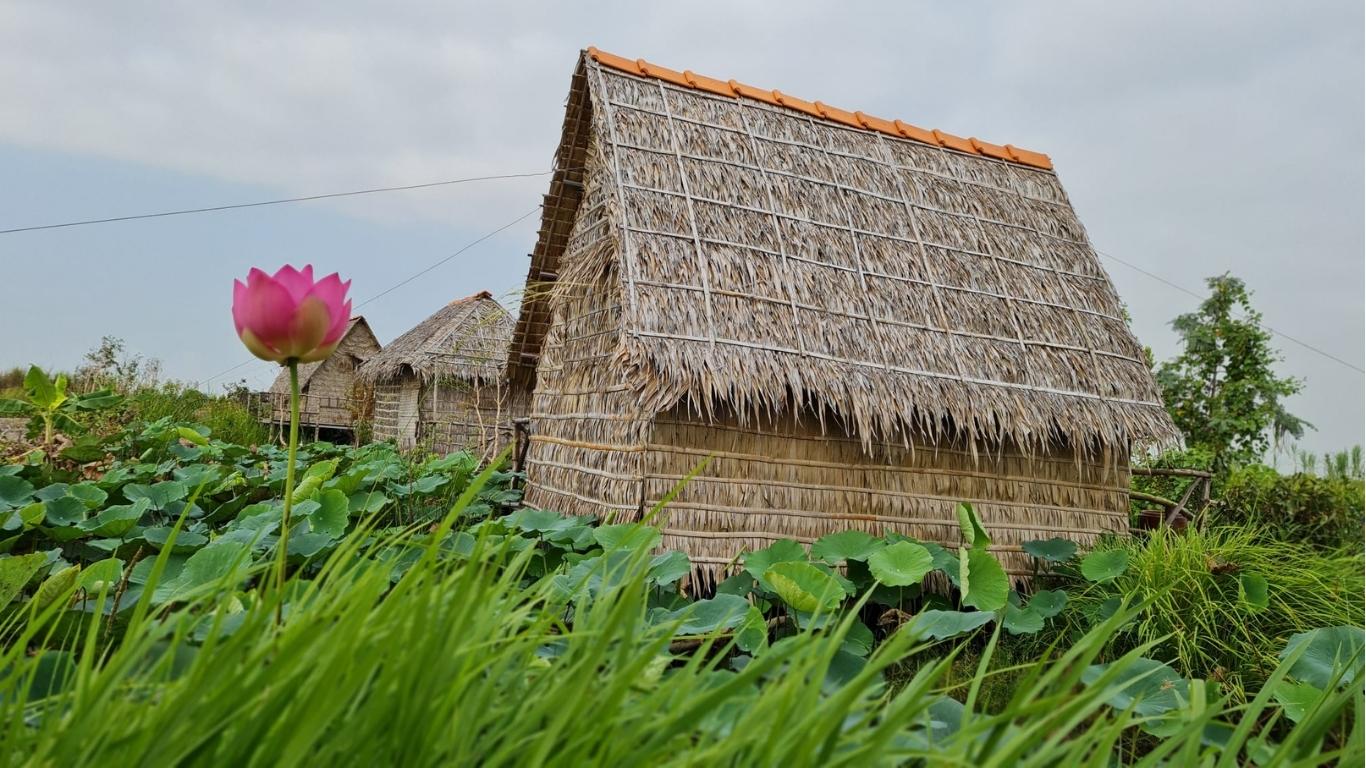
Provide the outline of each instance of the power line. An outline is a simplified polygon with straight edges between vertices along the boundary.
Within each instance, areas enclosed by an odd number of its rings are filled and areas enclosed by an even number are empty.
[[[19,227],[0,230],[0,235],[90,225],[239,209],[388,192],[412,190],[454,185],[479,181],[537,177],[548,175],[555,171],[536,172],[483,176],[391,187],[372,188],[244,203],[165,211],[150,213]]]
[[[467,244],[456,251],[422,270],[377,294],[355,305],[355,309],[362,307],[450,261],[476,245],[508,229],[541,210],[539,205],[510,222]]]
[[[1198,293],[1128,261],[1096,249],[1097,253],[1179,291],[1202,301],[1205,297]],[[1289,341],[1357,372],[1366,374],[1366,370],[1331,353],[1282,332],[1262,322],[1262,324],[1268,331]]]
[[[382,297],[445,264],[477,245],[512,227],[531,216],[540,210],[540,206],[536,206],[526,213],[470,242],[450,254],[384,290],[354,305],[353,311]],[[221,377],[258,361],[254,357],[197,382],[201,387]]]

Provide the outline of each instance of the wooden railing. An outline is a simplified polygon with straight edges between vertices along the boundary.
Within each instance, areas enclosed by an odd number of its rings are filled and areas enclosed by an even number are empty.
[[[1164,525],[1180,530],[1198,519],[1210,504],[1212,476],[1209,472],[1193,469],[1133,467],[1130,474],[1137,476],[1178,478],[1189,480],[1179,498],[1175,500],[1132,489],[1129,494],[1131,499],[1158,505],[1158,514],[1152,515],[1141,512],[1136,530],[1149,530]]]
[[[305,393],[300,398],[300,426],[321,427],[340,429],[353,429],[358,404],[356,398]],[[247,407],[258,421],[271,425],[288,424],[290,419],[290,397],[287,393],[259,392],[250,394]]]

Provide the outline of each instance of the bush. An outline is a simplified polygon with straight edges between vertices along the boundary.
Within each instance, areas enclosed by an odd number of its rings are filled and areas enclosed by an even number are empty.
[[[131,412],[124,417],[130,422],[153,422],[167,416],[174,422],[201,424],[210,428],[213,437],[231,443],[250,445],[265,443],[269,438],[266,428],[258,421],[244,404],[232,398],[211,396],[181,383],[169,382],[156,387],[141,389],[129,397]]]
[[[1257,527],[1267,535],[1282,541],[1303,542],[1322,549],[1361,548],[1363,528],[1363,507],[1366,503],[1361,479],[1341,476],[1325,477],[1302,473],[1283,475],[1268,466],[1253,465],[1233,471],[1223,483],[1217,516],[1220,521]]]
[[[1148,642],[1157,643],[1153,656],[1170,662],[1181,674],[1218,679],[1236,694],[1245,688],[1255,689],[1277,665],[1277,655],[1291,635],[1318,627],[1362,624],[1363,560],[1361,553],[1327,552],[1302,544],[1267,539],[1251,526],[1223,526],[1200,532],[1193,527],[1180,533],[1167,529],[1102,543],[1096,551],[1122,551],[1128,556],[1128,569],[1117,578],[1074,591],[1065,618],[1075,631],[1114,611],[1122,601],[1144,606],[1136,619],[1113,638],[1111,651],[1118,654]]]

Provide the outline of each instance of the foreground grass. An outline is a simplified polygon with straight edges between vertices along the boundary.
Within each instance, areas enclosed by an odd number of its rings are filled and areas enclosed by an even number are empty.
[[[1240,762],[1322,764],[1362,760],[1360,691],[1331,689],[1290,724],[1270,694],[1294,659],[1273,671],[1267,688],[1248,704],[1233,704],[1198,681],[1158,679],[1144,643],[1108,665],[1093,665],[1113,633],[1137,614],[1123,609],[1069,646],[1020,671],[1009,700],[993,714],[977,706],[982,677],[945,695],[949,668],[963,647],[956,641],[935,643],[911,624],[885,638],[866,662],[843,651],[855,614],[785,637],[751,654],[740,654],[730,633],[713,633],[686,651],[670,650],[689,613],[652,621],[646,586],[651,558],[648,535],[626,541],[571,584],[553,574],[530,576],[535,552],[483,534],[455,547],[450,528],[480,488],[477,481],[435,530],[352,534],[308,581],[296,578],[284,593],[284,622],[275,622],[276,590],[238,591],[236,578],[203,589],[175,605],[155,608],[146,597],[133,610],[120,644],[103,642],[100,604],[111,598],[107,583],[90,599],[91,619],[75,629],[56,620],[74,592],[32,600],[1,627],[10,638],[0,662],[0,738],[9,764],[52,765],[548,764],[599,765],[1078,765]],[[894,691],[882,682],[885,670],[909,657],[924,660]],[[993,633],[979,655],[986,670],[1000,637]]]

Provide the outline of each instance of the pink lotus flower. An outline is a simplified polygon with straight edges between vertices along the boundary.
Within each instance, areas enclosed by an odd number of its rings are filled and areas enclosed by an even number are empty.
[[[246,347],[258,358],[279,363],[321,361],[330,355],[344,334],[351,311],[351,301],[345,296],[351,281],[343,282],[335,272],[315,282],[311,265],[307,265],[300,271],[286,264],[272,276],[256,268],[251,269],[245,285],[239,280],[234,281],[232,314],[237,333]]]

